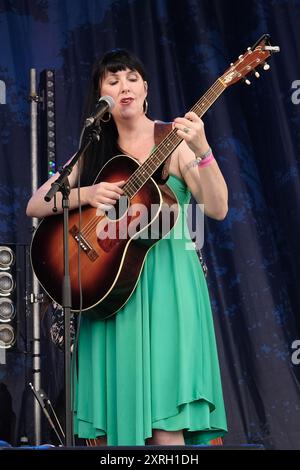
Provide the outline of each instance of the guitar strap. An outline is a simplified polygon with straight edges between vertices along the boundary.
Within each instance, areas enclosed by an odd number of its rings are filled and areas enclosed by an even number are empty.
[[[155,144],[156,146],[160,144],[160,143],[167,135],[172,129],[172,123],[167,123],[160,121],[155,121],[154,132],[154,138]],[[169,174],[170,157],[166,158],[168,159],[158,168],[154,175],[154,179],[160,184],[165,184],[168,178]]]
[[[166,136],[172,129],[172,123],[166,123],[159,121],[155,121],[154,134],[155,145],[157,146]],[[163,182],[158,184],[165,184],[169,176],[169,169],[170,161],[171,155],[159,168],[154,175],[156,182],[159,177],[161,180]],[[196,249],[205,277],[207,277],[208,268],[204,259],[203,254],[201,249],[196,247]]]

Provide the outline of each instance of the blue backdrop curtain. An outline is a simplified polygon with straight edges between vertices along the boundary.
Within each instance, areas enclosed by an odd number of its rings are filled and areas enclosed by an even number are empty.
[[[300,22],[300,0],[90,0],[18,1],[0,0],[0,82],[7,95],[0,103],[0,243],[30,243],[30,224],[25,215],[25,208],[30,192],[29,68],[34,67],[39,72],[48,67],[56,71],[57,133],[58,160],[62,164],[77,148],[85,95],[92,62],[109,48],[125,47],[135,52],[143,61],[148,71],[150,117],[169,121],[188,110],[227,67],[265,32],[270,33],[274,44],[281,46],[281,52],[270,60],[271,70],[262,74],[260,79],[253,78],[251,87],[241,84],[229,88],[207,113],[204,118],[207,135],[229,187],[229,213],[223,222],[206,219],[204,254],[209,268],[208,279],[215,321],[229,430],[225,444],[260,443],[273,448],[300,448],[300,425],[299,367],[291,361],[293,341],[300,337],[299,240],[300,187],[299,182],[300,106],[292,100],[293,82],[300,78],[299,42],[297,38]],[[48,354],[49,344],[48,320],[43,319],[44,349],[42,380],[45,388],[55,388],[61,376],[57,369],[56,352]],[[0,365],[0,382],[9,383],[13,397],[18,384],[24,377],[19,358],[12,351],[9,366]]]

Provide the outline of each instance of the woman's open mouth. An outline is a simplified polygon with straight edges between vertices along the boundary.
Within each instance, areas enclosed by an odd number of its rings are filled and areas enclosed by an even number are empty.
[[[129,98],[125,98],[121,99],[120,103],[123,105],[127,105],[131,104],[131,102],[135,99],[131,98],[127,97]]]

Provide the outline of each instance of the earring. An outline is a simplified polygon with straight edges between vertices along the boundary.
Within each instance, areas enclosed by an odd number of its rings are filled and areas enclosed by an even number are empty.
[[[104,122],[109,122],[111,118],[111,114],[108,110],[108,112],[104,114],[105,115],[100,119]],[[103,119],[105,118],[103,117],[107,115],[107,118],[105,119]]]
[[[146,97],[143,104],[144,115],[145,114],[147,114],[148,108],[148,100],[147,102]]]

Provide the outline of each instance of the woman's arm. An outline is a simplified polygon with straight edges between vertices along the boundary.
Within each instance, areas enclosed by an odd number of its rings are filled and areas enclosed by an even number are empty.
[[[44,197],[47,193],[51,187],[52,183],[59,177],[59,173],[57,173],[54,175],[41,186],[40,186],[30,199],[27,205],[26,212],[27,216],[40,218],[46,216],[53,215],[53,200],[47,203],[44,199]],[[74,188],[75,184],[76,184],[78,172],[77,165],[75,165],[72,170],[71,174],[69,176],[69,181],[71,189],[70,196],[69,195],[70,203],[70,210],[78,206],[78,192],[76,188]],[[56,192],[56,197],[57,213],[62,213],[61,201],[62,203],[62,196],[60,192]],[[86,204],[85,199],[85,188],[81,188],[80,198],[82,204]]]
[[[106,210],[112,207],[112,206],[124,191],[120,188],[124,185],[125,181],[121,181],[114,183],[102,182],[91,186],[81,187],[80,190],[80,199],[81,205],[86,205],[88,204],[102,210]],[[50,188],[52,183],[56,180],[59,175],[57,172],[33,194],[27,205],[26,214],[30,217],[35,217],[39,218],[51,215],[53,215],[53,200],[49,202],[44,201],[44,197]],[[79,204],[78,195],[78,190],[76,186],[78,174],[78,168],[76,164],[69,176],[69,181],[71,189],[69,198],[70,204],[70,209],[77,208]],[[61,193],[57,191],[56,196],[57,213],[61,213],[62,209],[61,205],[62,199]]]
[[[179,118],[175,119],[175,127],[178,129],[177,134],[184,139],[177,149],[179,168],[182,177],[196,200],[200,204],[204,204],[204,210],[205,214],[215,219],[220,220],[224,219],[228,210],[228,193],[227,186],[216,160],[211,161],[207,166],[203,166],[194,164],[196,158],[204,154],[210,149],[205,134],[203,122],[195,113],[187,113],[185,118]],[[189,130],[186,132],[182,129]]]

